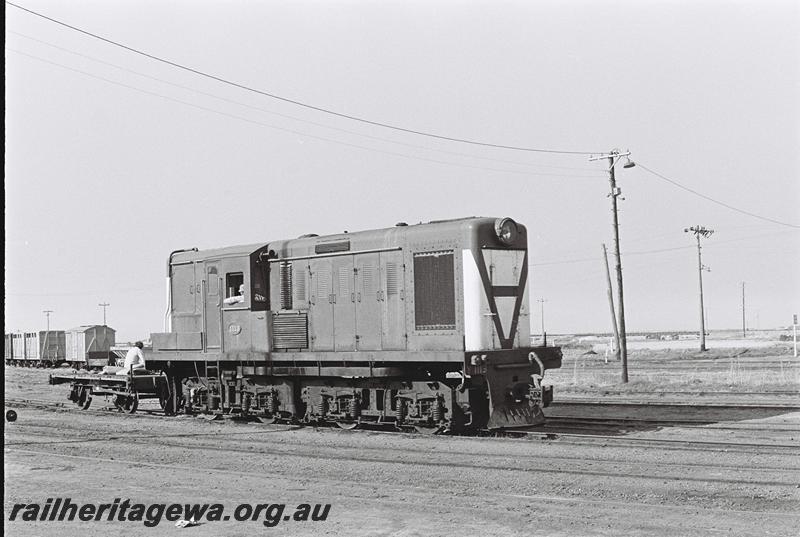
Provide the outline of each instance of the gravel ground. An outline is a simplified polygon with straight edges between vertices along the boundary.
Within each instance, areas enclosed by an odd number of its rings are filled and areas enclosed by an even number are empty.
[[[445,437],[249,424],[188,417],[129,416],[112,412],[81,412],[69,403],[64,409],[43,409],[25,405],[16,407],[20,419],[5,426],[5,532],[14,536],[72,535],[248,535],[270,533],[289,535],[662,535],[797,535],[800,518],[800,457],[795,447],[800,436],[800,413],[778,412],[714,417],[729,420],[702,427],[664,427],[606,438],[571,438],[539,439]],[[282,521],[271,529],[259,521],[219,521],[180,530],[166,520],[154,529],[137,522],[38,522],[8,521],[14,504],[37,502],[67,496],[75,503],[111,503],[115,497],[142,503],[221,503],[231,515],[238,503],[285,503],[289,514],[298,504],[332,504],[326,521]],[[47,386],[45,371],[6,368],[6,398],[66,401],[67,386]]]

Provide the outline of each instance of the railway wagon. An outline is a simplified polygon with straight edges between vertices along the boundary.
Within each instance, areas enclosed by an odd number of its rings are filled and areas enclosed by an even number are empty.
[[[66,361],[76,368],[98,368],[106,365],[115,358],[111,352],[111,347],[115,345],[115,329],[105,325],[84,325],[66,330]]]
[[[4,333],[4,360],[6,365],[12,364],[13,358],[13,338],[11,333]]]
[[[26,340],[24,332],[14,332],[7,335],[6,341],[9,347],[8,351],[10,354],[10,364],[19,366],[26,365],[25,354],[26,356],[25,350]]]
[[[153,350],[146,355],[148,369],[161,368],[171,377],[177,395],[168,410],[257,414],[264,419],[335,423],[346,429],[370,423],[430,432],[522,426],[543,422],[543,409],[552,399],[551,388],[540,385],[546,369],[561,367],[560,348],[530,345],[527,229],[510,218],[467,218],[328,236],[305,235],[295,239],[201,251],[195,249],[174,251],[168,258],[167,332],[152,334]]]
[[[46,331],[24,332],[24,356],[25,364],[30,366],[47,367],[51,367],[63,362],[65,358],[65,331],[61,330],[44,330]]]

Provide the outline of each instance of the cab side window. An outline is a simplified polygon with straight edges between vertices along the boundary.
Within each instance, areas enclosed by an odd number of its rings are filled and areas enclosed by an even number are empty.
[[[225,298],[230,298],[243,295],[244,276],[243,272],[237,272],[233,273],[227,273],[225,280]]]

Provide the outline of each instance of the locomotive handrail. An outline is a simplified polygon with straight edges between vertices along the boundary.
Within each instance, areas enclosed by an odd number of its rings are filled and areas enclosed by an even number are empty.
[[[529,355],[529,361],[533,362],[534,361],[538,364],[539,368],[539,375],[543,376],[545,371],[545,369],[541,360],[535,353],[536,352],[530,352]]]
[[[164,327],[165,331],[169,331],[168,328],[171,328],[169,321],[172,305],[172,259],[176,254],[189,251],[198,251],[197,247],[186,249],[178,249],[171,252],[168,258],[167,269],[167,283],[168,287],[167,308],[164,317]]]
[[[338,252],[299,256],[290,257],[275,259],[269,259],[268,262],[273,263],[307,259],[313,259],[327,257],[350,255],[354,255],[385,252],[402,250],[402,247],[392,247],[388,248],[382,248],[361,250]]]

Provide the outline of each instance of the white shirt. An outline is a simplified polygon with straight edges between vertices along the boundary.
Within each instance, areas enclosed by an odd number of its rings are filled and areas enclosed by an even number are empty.
[[[240,285],[238,290],[239,294],[225,299],[223,300],[223,304],[230,305],[244,302],[244,298],[245,289],[243,284]]]
[[[145,360],[142,351],[137,347],[132,347],[126,355],[123,366],[125,370],[144,368],[145,366]]]

